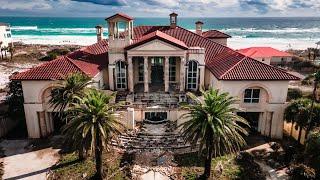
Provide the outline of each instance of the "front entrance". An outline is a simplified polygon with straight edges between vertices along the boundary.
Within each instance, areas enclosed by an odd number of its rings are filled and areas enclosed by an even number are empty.
[[[260,113],[261,112],[239,112],[236,114],[242,117],[248,121],[249,123],[251,128],[250,129],[250,134],[254,133],[254,134],[258,132],[259,119]]]
[[[163,57],[155,57],[151,59],[151,84],[154,85],[162,85],[164,82],[164,69],[163,64],[164,60]]]

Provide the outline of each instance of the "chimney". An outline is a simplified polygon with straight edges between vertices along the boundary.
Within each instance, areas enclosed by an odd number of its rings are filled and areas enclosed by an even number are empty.
[[[103,27],[100,25],[98,25],[94,28],[96,28],[97,42],[101,42],[99,41],[103,40]]]
[[[194,24],[196,24],[196,34],[201,35],[202,35],[202,27],[204,23],[200,21],[198,21]]]
[[[173,12],[173,13],[170,14],[170,26],[171,28],[175,28],[177,25],[177,18],[178,14],[177,14]]]

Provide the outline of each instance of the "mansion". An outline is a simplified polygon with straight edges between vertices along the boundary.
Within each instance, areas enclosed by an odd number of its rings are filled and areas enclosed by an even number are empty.
[[[235,112],[247,119],[255,131],[272,138],[282,138],[283,124],[283,119],[289,81],[299,79],[281,69],[280,69],[251,58],[228,47],[227,41],[231,36],[216,30],[202,31],[203,22],[195,22],[195,32],[183,28],[178,25],[177,13],[170,14],[169,24],[161,26],[134,26],[134,19],[127,15],[119,13],[106,19],[108,30],[108,38],[103,38],[103,26],[96,26],[97,38],[97,43],[80,49],[74,52],[15,75],[10,79],[21,81],[24,95],[24,106],[29,138],[36,138],[45,137],[58,129],[61,124],[55,120],[54,112],[48,103],[50,93],[56,82],[61,80],[68,74],[76,72],[84,73],[91,77],[95,87],[109,93],[117,90],[117,97],[115,101],[125,100],[126,104],[118,111],[123,115],[122,122],[132,130],[137,122],[145,121],[149,122],[176,121],[178,125],[187,120],[179,117],[186,112],[180,108],[180,104],[189,102],[185,92],[197,92],[201,89],[212,87],[236,97],[238,101],[233,105],[238,108],[240,112]]]

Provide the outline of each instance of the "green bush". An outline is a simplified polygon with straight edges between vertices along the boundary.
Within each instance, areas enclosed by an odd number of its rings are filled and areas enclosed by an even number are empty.
[[[266,179],[265,175],[262,171],[261,167],[255,162],[253,156],[247,152],[240,152],[238,156],[236,158],[237,164],[241,166],[242,171],[240,179],[255,180],[257,179],[262,180]]]
[[[302,91],[300,89],[296,88],[289,88],[288,90],[287,97],[287,101],[294,100],[292,99],[297,99],[302,97]]]
[[[312,180],[316,179],[316,174],[314,169],[303,164],[294,164],[290,166],[289,171],[289,175],[291,180]]]
[[[68,54],[71,51],[68,49],[54,49],[52,50],[47,52],[47,55],[39,59],[41,61],[50,61],[55,59],[59,56]]]
[[[307,162],[311,165],[309,166],[313,167],[316,171],[318,175],[320,172],[320,128],[317,128],[315,129],[309,133],[308,137],[306,142],[305,155]],[[318,176],[320,176],[319,174]]]

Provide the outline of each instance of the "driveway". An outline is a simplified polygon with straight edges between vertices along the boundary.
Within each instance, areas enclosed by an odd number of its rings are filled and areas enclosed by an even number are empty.
[[[42,180],[46,180],[46,175],[50,167],[56,163],[59,159],[59,155],[58,153],[59,149],[55,149],[51,147],[43,148],[44,149],[35,150],[31,147],[27,147],[31,141],[25,140],[5,140],[0,143],[0,145],[4,151],[5,157],[0,159],[0,162],[3,161],[4,167],[4,172],[3,179],[13,180],[14,179]]]

